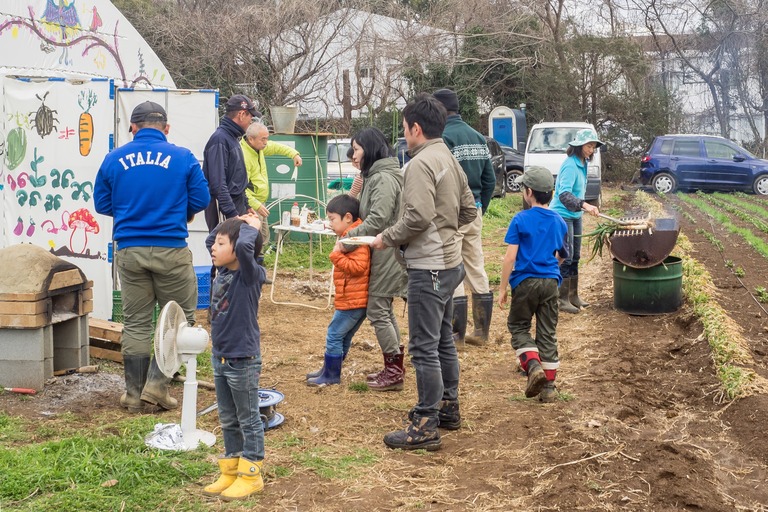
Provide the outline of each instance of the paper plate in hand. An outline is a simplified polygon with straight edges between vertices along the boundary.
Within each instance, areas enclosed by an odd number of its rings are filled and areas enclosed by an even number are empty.
[[[352,237],[341,239],[340,242],[344,244],[351,245],[370,245],[375,240],[375,236],[358,236],[356,237]]]

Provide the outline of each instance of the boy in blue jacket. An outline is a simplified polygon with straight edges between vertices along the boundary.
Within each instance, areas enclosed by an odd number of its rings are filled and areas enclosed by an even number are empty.
[[[537,397],[543,402],[553,402],[557,396],[554,384],[559,363],[556,334],[558,315],[559,286],[561,279],[559,263],[567,257],[566,241],[567,227],[560,215],[546,208],[553,195],[554,181],[551,171],[535,165],[515,180],[522,185],[523,198],[532,208],[520,212],[512,219],[505,238],[508,247],[503,261],[499,305],[503,308],[508,299],[508,290],[512,288],[512,298],[507,323],[512,345],[528,378],[525,394],[528,398]],[[535,340],[530,333],[532,316],[536,316],[536,335]]]
[[[256,263],[263,244],[260,232],[261,223],[257,215],[251,213],[228,219],[215,227],[206,240],[217,274],[212,286],[211,319],[212,359],[219,417],[221,425],[225,452],[218,462],[222,474],[217,481],[203,489],[206,495],[219,496],[226,501],[245,498],[263,490],[262,465],[264,457],[264,430],[260,415],[258,390],[261,368],[260,331],[258,323],[258,309],[262,286],[266,278],[265,269]]]

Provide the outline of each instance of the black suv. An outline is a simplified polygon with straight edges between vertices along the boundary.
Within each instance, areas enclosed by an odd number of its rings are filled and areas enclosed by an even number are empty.
[[[725,191],[740,190],[751,191],[759,195],[768,195],[768,161],[758,158],[729,140],[721,137],[702,135],[666,135],[655,137],[649,148],[641,159],[640,179],[643,184],[651,186],[658,193],[674,193],[678,188],[685,189],[720,190]]]

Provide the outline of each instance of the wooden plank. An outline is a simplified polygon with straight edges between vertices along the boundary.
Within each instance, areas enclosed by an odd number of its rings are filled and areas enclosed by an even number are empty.
[[[83,288],[85,289],[89,289],[93,287],[93,280],[88,280],[83,284]]]
[[[10,315],[0,314],[0,327],[13,328],[37,328],[42,327],[48,324],[48,314],[24,315]]]
[[[91,288],[86,288],[88,289],[84,289],[81,293],[82,300],[92,300],[93,298],[93,289]]]
[[[0,293],[0,301],[13,302],[33,302],[47,298],[47,293],[43,292],[34,292],[32,293]]]
[[[93,310],[93,300],[84,300],[82,303],[82,309],[81,316],[84,314],[91,313]]]
[[[92,317],[89,320],[89,336],[102,339],[115,343],[120,343],[123,326],[121,323],[117,323]]]
[[[78,269],[72,269],[63,272],[59,272],[53,275],[49,286],[49,290],[54,290],[71,286],[78,285],[83,283],[83,279]]]
[[[0,314],[15,315],[33,315],[43,313],[47,313],[49,308],[49,300],[44,299],[39,301],[29,302],[12,302],[0,301]]]
[[[123,357],[121,353],[114,351],[91,346],[89,349],[89,353],[91,357],[110,360],[116,362],[123,363]]]

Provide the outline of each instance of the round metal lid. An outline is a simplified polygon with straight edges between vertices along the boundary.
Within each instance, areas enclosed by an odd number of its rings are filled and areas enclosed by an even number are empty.
[[[282,424],[285,420],[284,416],[283,415],[279,413],[275,413],[274,417],[268,421],[267,427],[270,429],[274,428]]]
[[[267,389],[259,389],[259,407],[267,407],[275,405],[279,403],[284,400],[284,395],[280,392],[275,390]]]

